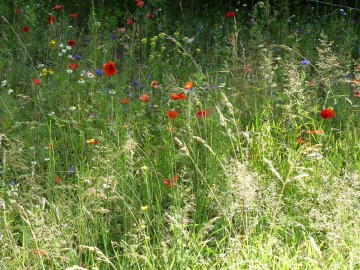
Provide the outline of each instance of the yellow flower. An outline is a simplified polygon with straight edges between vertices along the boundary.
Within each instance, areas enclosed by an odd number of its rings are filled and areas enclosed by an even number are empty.
[[[51,40],[49,43],[50,45],[55,46],[57,44],[56,40]]]
[[[148,167],[145,165],[141,167],[141,170],[146,171],[148,170]]]
[[[145,212],[146,211],[148,210],[149,206],[147,205],[144,206],[143,207],[142,205],[141,210]]]

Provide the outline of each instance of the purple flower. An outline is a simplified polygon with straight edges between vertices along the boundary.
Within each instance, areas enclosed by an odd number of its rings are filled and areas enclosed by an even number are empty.
[[[99,69],[95,71],[96,75],[102,75],[103,74],[102,70]]]
[[[16,185],[15,181],[11,181],[10,185],[13,187]]]
[[[310,63],[310,61],[306,59],[300,62],[302,63],[300,64],[305,65],[309,65]]]
[[[73,57],[76,59],[81,59],[81,55],[79,54],[78,54]]]
[[[71,173],[71,174],[75,173],[75,167],[73,164],[70,168],[69,173]]]
[[[113,40],[117,39],[117,35],[113,34],[111,36],[112,41]]]
[[[117,54],[116,57],[117,59],[121,59],[122,58],[122,54]]]

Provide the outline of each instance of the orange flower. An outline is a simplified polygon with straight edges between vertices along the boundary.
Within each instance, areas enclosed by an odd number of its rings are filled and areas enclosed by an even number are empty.
[[[320,112],[320,116],[324,119],[330,119],[334,117],[335,115],[334,110],[330,109],[325,109]]]
[[[189,90],[193,88],[193,83],[191,82],[186,82],[184,89],[187,90]]]
[[[174,100],[182,99],[183,100],[187,98],[188,97],[184,94],[186,93],[181,92],[180,94],[171,94],[171,99]]]
[[[360,98],[360,91],[356,91],[355,93],[355,97]]]
[[[315,86],[316,84],[316,83],[312,81],[308,83],[308,86]]]
[[[175,175],[172,180],[168,179],[163,179],[163,183],[167,185],[168,189],[169,188],[173,187],[179,178],[179,176],[177,175]]]
[[[155,80],[153,82],[152,80],[151,87],[155,89],[159,89],[161,87],[157,84],[159,83]]]
[[[360,85],[360,79],[356,79],[358,80],[355,80],[354,79],[353,84],[358,85]]]
[[[310,135],[314,134],[319,135],[323,134],[323,130],[316,130],[312,131],[306,131],[306,133]]]
[[[44,256],[46,253],[47,252],[43,249],[38,250],[40,251],[32,250],[33,255],[34,254],[35,255]]]
[[[125,99],[121,100],[121,103],[125,105],[126,104],[128,104],[130,100],[128,99]]]
[[[149,96],[146,94],[142,94],[144,95],[140,96],[140,100],[143,102],[148,102],[149,100]]]
[[[296,141],[298,142],[296,143],[303,144],[306,142],[301,138],[298,138]]]
[[[33,80],[32,80],[35,85],[41,85],[42,84],[40,80],[37,78],[33,78]]]
[[[114,76],[117,72],[117,70],[115,64],[111,61],[107,62],[109,63],[104,64],[103,68],[103,72],[105,75],[105,76],[109,77]]]
[[[253,70],[251,66],[250,65],[246,65],[244,69],[245,73],[249,73],[253,72]]]
[[[176,119],[177,118],[179,113],[173,110],[169,110],[166,115],[170,118],[172,119]]]
[[[59,176],[56,176],[55,178],[55,182],[58,184],[62,183],[61,182],[61,180]]]

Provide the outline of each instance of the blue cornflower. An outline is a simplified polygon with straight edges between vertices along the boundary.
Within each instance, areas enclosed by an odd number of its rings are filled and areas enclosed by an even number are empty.
[[[150,79],[152,77],[150,75],[146,75],[146,79]],[[359,47],[359,49],[360,49],[360,48]]]
[[[73,57],[76,59],[81,59],[81,55],[79,54],[78,54]]]
[[[71,174],[75,173],[75,167],[73,164],[70,168],[69,173],[71,173]]]
[[[16,184],[15,181],[11,181],[11,183],[10,183],[13,188]]]
[[[350,74],[346,74],[345,77],[347,79],[351,78],[350,77]]]
[[[99,69],[95,71],[96,75],[102,75],[103,74],[102,70]]]
[[[139,83],[139,80],[134,80],[132,84],[133,87],[137,87]]]
[[[306,59],[300,62],[302,63],[300,64],[305,65],[309,65],[310,63],[310,61]]]

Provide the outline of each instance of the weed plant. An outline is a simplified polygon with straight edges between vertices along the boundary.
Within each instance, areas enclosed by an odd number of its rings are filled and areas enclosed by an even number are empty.
[[[310,5],[295,15],[284,5],[270,5],[268,1],[258,2],[252,9],[237,3],[194,11],[191,4],[169,8],[167,1],[138,1],[132,1],[131,11],[126,9],[107,11],[104,6],[93,4],[86,16],[76,6],[27,1],[26,5],[1,8],[0,81],[0,269],[333,269],[360,269],[360,142],[359,137],[360,75],[359,10],[331,7],[320,13]]]

